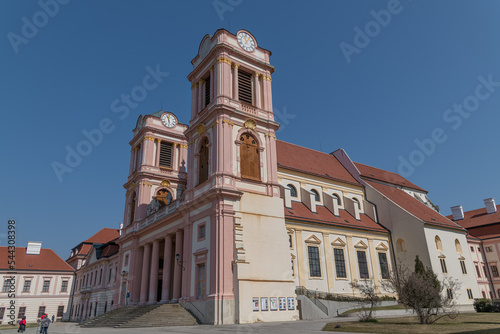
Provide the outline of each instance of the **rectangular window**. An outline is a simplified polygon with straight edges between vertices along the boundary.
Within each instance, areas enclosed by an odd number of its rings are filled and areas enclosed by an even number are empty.
[[[211,80],[210,74],[205,80],[205,108],[210,102],[210,91],[211,89],[210,84],[211,86],[210,78]]]
[[[3,320],[5,311],[5,309],[6,308],[2,307],[0,309],[0,320]]]
[[[468,298],[471,299],[473,299],[473,294],[471,289],[467,289]]]
[[[319,256],[319,248],[315,246],[308,246],[309,270],[310,268],[310,277],[321,277],[321,272]]]
[[[474,247],[472,246],[470,246],[471,252],[474,252]]]
[[[347,278],[346,269],[345,265],[344,250],[338,248],[334,248],[334,258],[337,278]]]
[[[444,258],[441,258],[440,260],[441,268],[443,273],[447,273],[447,268],[446,263]]]
[[[197,297],[199,299],[203,299],[205,295],[205,264],[200,264],[196,267],[198,267],[198,283],[197,288],[198,286]]]
[[[453,294],[452,289],[449,289],[448,287],[447,292],[447,298],[449,299],[453,299]]]
[[[238,90],[239,100],[246,103],[251,104],[252,104],[252,75],[248,73],[242,71],[238,71]]]
[[[287,235],[289,236],[289,245],[290,249],[293,249],[292,236],[292,234]]]
[[[205,224],[201,224],[203,225],[199,225],[198,232],[198,239],[204,239],[205,237]]]
[[[291,262],[292,276],[295,276],[294,271],[294,261],[292,257]]]
[[[464,260],[460,260],[461,269],[463,274],[467,274],[466,265]]]
[[[36,317],[40,318],[40,317],[45,314],[45,308],[47,307],[43,306],[40,306],[38,312],[38,316]]]
[[[160,149],[159,166],[163,167],[172,168],[172,145],[171,143],[167,143],[162,141],[160,144]]]
[[[381,272],[382,279],[389,279],[389,270],[387,258],[387,254],[385,253],[380,252],[379,255],[379,260],[380,264]]]
[[[492,276],[495,277],[499,277],[499,274],[497,266],[491,266]]]
[[[488,247],[485,247],[486,252],[492,252],[492,248],[490,246],[486,246]]]
[[[26,280],[24,281],[23,292],[30,292],[31,280]]]
[[[483,265],[483,270],[485,278],[486,277],[488,277],[486,267],[487,266]]]
[[[61,292],[67,292],[68,285],[68,281],[62,281],[61,290]]]
[[[18,319],[20,319],[24,316],[25,316],[26,311],[26,307],[19,307],[18,314]]]
[[[359,274],[361,279],[368,279],[369,277],[368,265],[367,263],[366,252],[364,251],[357,251],[358,262],[359,270]]]
[[[62,318],[63,316],[64,310],[64,306],[58,306],[57,313],[57,318]]]
[[[6,279],[5,281],[4,279],[3,289],[2,287],[2,292],[7,292],[9,291],[10,283],[11,282],[10,279]]]
[[[50,280],[45,280],[43,283],[43,287],[42,292],[49,292],[50,282]]]
[[[478,265],[475,266],[477,275],[480,279],[481,276],[480,271]]]

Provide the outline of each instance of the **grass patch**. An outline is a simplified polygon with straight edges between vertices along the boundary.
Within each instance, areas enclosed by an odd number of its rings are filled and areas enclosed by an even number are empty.
[[[378,319],[379,323],[341,322],[329,323],[322,329],[325,331],[368,333],[384,333],[391,334],[395,333],[416,334],[436,333],[443,334],[487,334],[500,333],[500,318],[498,314],[494,313],[460,313],[457,318],[453,319],[444,318],[433,324],[427,325],[420,325],[416,317],[383,318]],[[336,325],[341,325],[341,328],[335,328]]]
[[[381,310],[391,310],[402,309],[406,309],[404,305],[400,304],[396,304],[398,305],[382,306],[378,307],[374,307],[374,311]],[[345,315],[362,311],[362,310],[366,310],[368,308],[357,308],[359,309],[354,309],[343,312],[341,315]]]

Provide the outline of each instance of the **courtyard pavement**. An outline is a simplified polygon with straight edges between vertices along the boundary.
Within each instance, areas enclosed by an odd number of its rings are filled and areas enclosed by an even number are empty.
[[[225,325],[217,326],[209,325],[183,326],[143,328],[126,328],[120,329],[100,327],[102,328],[82,328],[73,323],[57,322],[49,326],[48,334],[70,334],[131,333],[151,334],[166,333],[229,333],[242,334],[265,333],[273,334],[282,333],[325,333],[321,330],[327,323],[334,322],[358,321],[358,317],[354,315],[349,317],[334,317],[325,319],[293,321],[287,322],[277,322],[259,323],[236,325]],[[411,315],[404,310],[386,310],[382,312],[377,312],[376,316],[380,318],[390,317],[407,316]],[[458,307],[459,312],[474,312],[472,306],[462,307]],[[2,334],[13,334],[17,333],[17,328],[10,330],[2,330]],[[26,334],[34,334],[38,332],[35,328],[30,328],[25,331]]]

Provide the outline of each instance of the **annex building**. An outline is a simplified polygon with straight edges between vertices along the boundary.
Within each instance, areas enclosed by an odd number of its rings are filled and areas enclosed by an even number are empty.
[[[182,123],[176,114],[163,110],[138,117],[131,143],[129,174],[124,185],[126,193],[123,227],[114,243],[119,246],[112,307],[123,305],[126,291],[130,291],[130,304],[179,303],[196,315],[203,323],[221,324],[295,320],[299,318],[296,288],[359,297],[359,292],[349,284],[354,281],[373,280],[380,295],[387,295],[381,284],[399,261],[411,266],[416,254],[441,277],[456,276],[463,282],[461,294],[453,297],[461,304],[472,304],[472,296],[479,293],[464,228],[442,215],[427,197],[427,192],[396,174],[352,162],[343,149],[327,154],[277,140],[276,135],[279,125],[274,118],[272,103],[272,75],[275,69],[270,63],[271,52],[258,46],[256,39],[248,31],[241,30],[234,34],[222,29],[202,39],[188,79],[191,85],[191,108],[189,124]],[[100,264],[97,256],[88,271],[92,287]],[[76,286],[88,286],[88,281],[80,282]],[[85,306],[84,317],[92,306]]]

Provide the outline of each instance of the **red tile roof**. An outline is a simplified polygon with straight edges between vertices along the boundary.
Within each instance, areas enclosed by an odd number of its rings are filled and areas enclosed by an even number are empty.
[[[365,214],[360,214],[360,221],[357,220],[345,210],[339,210],[339,217],[336,216],[324,206],[316,206],[317,213],[312,212],[301,202],[296,202],[292,201],[292,208],[284,208],[285,212],[285,219],[294,219],[302,221],[322,223],[341,227],[363,229],[389,233],[385,228],[378,224]]]
[[[491,224],[500,223],[500,205],[497,205],[497,213],[488,214],[485,207],[478,209],[468,211],[464,213],[464,219],[456,221],[456,223],[462,226],[467,229]],[[448,218],[453,220],[453,215],[449,215]]]
[[[373,181],[367,181],[367,183],[378,191],[383,195],[394,203],[419,219],[429,224],[442,227],[445,227],[463,230],[463,228],[454,222],[430,208],[415,198],[404,191],[395,187],[383,184],[377,183]]]
[[[108,257],[118,253],[119,249],[119,246],[115,244],[110,244],[105,246],[102,252],[101,257]]]
[[[337,180],[348,183],[360,185],[333,155],[328,154],[278,140],[276,145],[277,151],[277,156],[278,168],[283,168],[297,171],[322,177]]]
[[[26,270],[49,271],[65,271],[74,272],[74,269],[61,258],[51,249],[41,249],[39,255],[26,255],[26,247],[16,247],[15,258],[15,270]],[[4,270],[9,269],[8,262],[8,247],[4,246],[0,246],[0,269]]]
[[[410,188],[421,191],[427,192],[427,191],[419,187],[398,174],[363,164],[359,163],[354,163],[357,168],[363,177],[366,178],[377,180],[392,184]]]
[[[117,239],[119,236],[119,229],[103,228],[98,232],[88,239],[83,242],[88,243],[106,243],[113,240]]]

